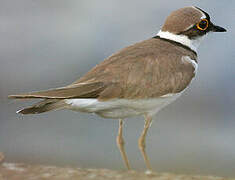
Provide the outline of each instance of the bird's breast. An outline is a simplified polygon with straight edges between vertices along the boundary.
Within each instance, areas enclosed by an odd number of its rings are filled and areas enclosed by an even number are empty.
[[[110,118],[117,119],[130,117],[142,115],[147,114],[151,116],[155,115],[158,111],[178,98],[181,94],[182,93],[179,93],[175,94],[171,94],[165,95],[161,97],[149,99],[114,99],[107,101],[100,101],[97,99],[69,99],[65,100],[65,101],[68,106],[67,108],[76,111],[94,113],[106,118]]]

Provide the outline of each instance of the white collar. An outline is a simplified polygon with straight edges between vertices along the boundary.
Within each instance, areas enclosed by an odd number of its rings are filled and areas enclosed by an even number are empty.
[[[201,42],[203,38],[202,38],[203,36],[196,39],[189,39],[187,36],[183,35],[178,35],[171,33],[167,31],[162,31],[160,30],[157,35],[162,38],[168,39],[182,44],[188,47],[194,51],[197,52],[197,49]]]

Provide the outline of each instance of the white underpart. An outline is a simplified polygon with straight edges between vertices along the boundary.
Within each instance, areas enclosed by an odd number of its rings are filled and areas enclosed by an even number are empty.
[[[177,35],[173,33],[166,31],[162,31],[160,30],[157,35],[162,38],[168,39],[173,41],[178,42],[188,47],[196,52],[197,52],[197,49],[203,39],[204,36],[196,38],[197,39],[189,39],[187,36],[183,35]]]
[[[182,62],[185,63],[189,63],[193,65],[194,69],[194,73],[196,74],[197,73],[198,65],[196,61],[192,59],[188,56],[183,56],[182,58]]]
[[[151,116],[155,115],[158,111],[178,98],[181,94],[182,93],[177,93],[179,94],[172,94],[168,96],[163,96],[158,98],[139,100],[117,99],[106,101],[100,101],[97,99],[68,99],[64,102],[68,104],[67,108],[76,111],[95,113],[103,117],[108,118],[113,118],[117,119],[120,118],[124,118],[147,114]]]

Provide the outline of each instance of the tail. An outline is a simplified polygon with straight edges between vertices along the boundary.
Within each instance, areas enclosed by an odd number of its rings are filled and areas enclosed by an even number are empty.
[[[53,110],[66,108],[67,105],[64,100],[66,99],[77,98],[95,98],[99,97],[100,93],[103,92],[106,87],[106,85],[102,82],[92,82],[94,83],[89,83],[73,84],[65,87],[53,89],[51,89],[44,91],[34,92],[18,95],[12,95],[8,96],[9,98],[14,99],[33,99],[37,98],[44,99],[44,100],[28,108],[27,108],[17,111],[17,113],[26,114],[32,114],[41,113]]]
[[[26,114],[35,114],[42,113],[50,111],[59,109],[63,109],[66,105],[64,101],[62,100],[51,99],[47,99],[42,101],[41,101],[30,107],[22,109],[23,110],[18,110],[17,113]]]

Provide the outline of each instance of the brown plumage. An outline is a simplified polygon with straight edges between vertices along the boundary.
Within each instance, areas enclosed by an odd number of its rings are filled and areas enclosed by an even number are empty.
[[[42,101],[41,101],[38,103],[37,103],[30,107],[22,109],[22,110],[17,111],[17,113],[26,114],[34,114],[43,113],[48,111],[55,110],[66,107],[66,103],[65,105],[64,101],[59,100],[55,99],[46,99]]]
[[[193,52],[183,47],[174,45],[173,43],[165,41],[161,39],[151,38],[123,49],[120,51],[114,54],[95,67],[77,81],[70,85],[65,87],[44,91],[28,93],[20,95],[12,95],[8,98],[24,99],[29,98],[39,98],[47,100],[19,112],[24,114],[45,112],[55,109],[63,108],[64,103],[57,103],[64,99],[77,98],[97,98],[101,101],[105,101],[116,98],[123,99],[146,99],[159,97],[171,93],[178,93],[187,87],[194,75],[194,67],[189,63],[183,63],[181,59],[184,56],[188,56],[192,59],[196,60],[196,54]],[[48,99],[53,99],[53,101],[49,101]]]
[[[163,31],[167,31],[176,34],[186,31],[188,28],[195,24],[199,22],[202,16],[203,15],[201,11],[196,10],[195,11],[196,7],[185,7],[172,12],[167,18],[161,30]]]
[[[99,98],[101,100],[107,100],[111,98],[140,99],[159,97],[171,93],[177,93],[183,90],[190,82],[194,75],[194,67],[189,63],[183,63],[181,58],[184,56],[188,56],[196,61],[196,54],[193,52],[180,46],[176,46],[172,43],[161,39],[151,38],[151,39],[143,41],[128,47],[114,54],[95,67],[84,76],[74,83],[75,84],[91,82],[103,82],[104,84],[108,84],[112,83],[112,85],[107,87],[100,93]]]
[[[130,117],[143,115],[145,119],[145,125],[138,142],[139,147],[145,162],[148,169],[151,170],[151,166],[145,150],[145,138],[152,121],[152,117],[161,109],[173,101],[180,96],[182,91],[187,87],[195,75],[197,66],[197,57],[196,50],[202,37],[210,31],[217,32],[225,32],[225,29],[212,23],[208,14],[197,7],[186,7],[175,11],[170,15],[156,37],[135,44],[125,48],[109,57],[92,69],[77,81],[68,86],[60,88],[39,92],[34,92],[21,95],[13,95],[8,97],[13,98],[40,98],[44,100],[30,107],[17,112],[24,114],[32,114],[45,112],[57,109],[69,109],[82,112],[95,113],[105,118],[119,119],[119,129],[117,139],[117,144],[125,164],[129,170],[130,166],[124,147],[124,140],[122,136],[123,126],[123,119]]]

